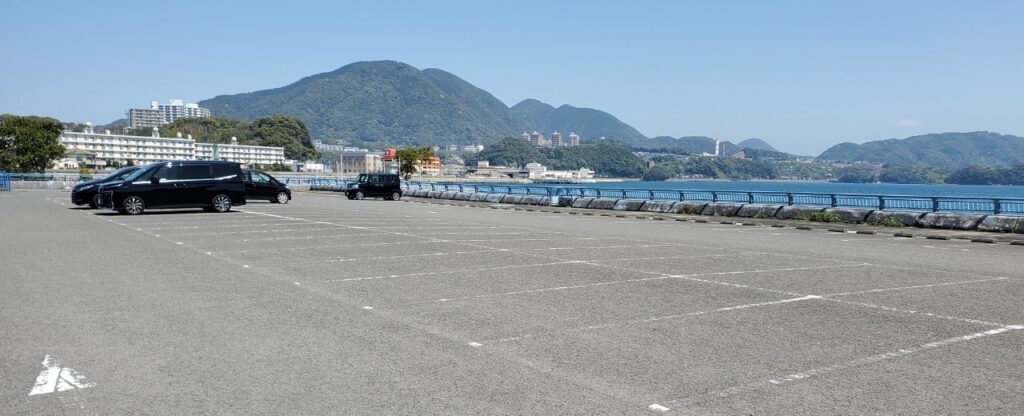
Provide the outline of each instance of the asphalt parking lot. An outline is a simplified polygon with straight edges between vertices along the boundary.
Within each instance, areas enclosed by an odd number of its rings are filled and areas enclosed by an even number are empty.
[[[190,211],[155,211],[139,217],[72,208],[64,191],[25,191],[0,194],[3,268],[0,293],[0,414],[787,414],[1018,414],[1024,406],[1024,247],[715,224],[703,224],[377,200],[351,201],[333,194],[298,193],[288,205],[254,202],[225,214]]]

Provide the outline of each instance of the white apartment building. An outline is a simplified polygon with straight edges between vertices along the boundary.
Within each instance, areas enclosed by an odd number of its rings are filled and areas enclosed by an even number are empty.
[[[138,165],[168,160],[223,160],[249,164],[267,164],[284,163],[284,147],[251,146],[247,145],[198,143],[190,137],[165,138],[159,136],[159,130],[155,128],[152,136],[111,135],[109,131],[102,133],[94,133],[91,127],[87,127],[85,132],[63,131],[60,137],[60,144],[69,149],[85,150],[94,154],[95,159],[126,164],[129,160]]]
[[[129,109],[127,113],[129,120],[129,125],[132,128],[147,127],[156,127],[173,122],[178,119],[183,118],[210,117],[212,113],[208,109],[200,107],[195,103],[186,103],[180,99],[171,99],[169,104],[160,104],[156,101],[152,101],[149,108],[139,108]]]
[[[349,174],[355,174],[367,172],[379,172],[383,170],[384,166],[382,162],[382,154],[378,152],[372,152],[366,149],[345,148],[340,154],[339,164],[336,171],[342,175]]]

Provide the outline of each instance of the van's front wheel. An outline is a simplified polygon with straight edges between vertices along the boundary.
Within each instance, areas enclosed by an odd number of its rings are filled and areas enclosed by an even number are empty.
[[[123,212],[129,215],[138,215],[143,213],[145,209],[145,203],[141,197],[135,196],[129,196],[123,201],[122,208]]]
[[[212,201],[212,209],[216,212],[221,212],[221,213],[230,211],[232,205],[230,197],[226,195],[221,194],[214,197]]]
[[[395,201],[399,201],[401,197],[401,193],[397,192],[393,192],[390,199]]]

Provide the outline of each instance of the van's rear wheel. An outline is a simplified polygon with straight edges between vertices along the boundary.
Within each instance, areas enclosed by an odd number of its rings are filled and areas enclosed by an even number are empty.
[[[122,208],[123,212],[129,215],[138,215],[143,213],[145,209],[145,204],[142,198],[137,196],[129,196],[123,201]]]
[[[226,195],[221,194],[214,197],[212,201],[212,209],[216,212],[221,212],[221,213],[230,211],[232,205],[230,197]]]

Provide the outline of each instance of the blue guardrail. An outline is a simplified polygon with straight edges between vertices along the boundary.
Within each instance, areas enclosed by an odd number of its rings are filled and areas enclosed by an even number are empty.
[[[517,185],[476,185],[412,182],[403,182],[404,188],[465,192],[501,193],[506,194],[583,197],[627,199],[688,201],[752,204],[803,205],[905,211],[940,212],[968,212],[1010,215],[1024,215],[1024,198],[976,198],[854,194],[802,193],[766,191],[749,191],[727,190],[718,191],[700,190],[667,190],[609,189],[578,187],[560,187]]]

